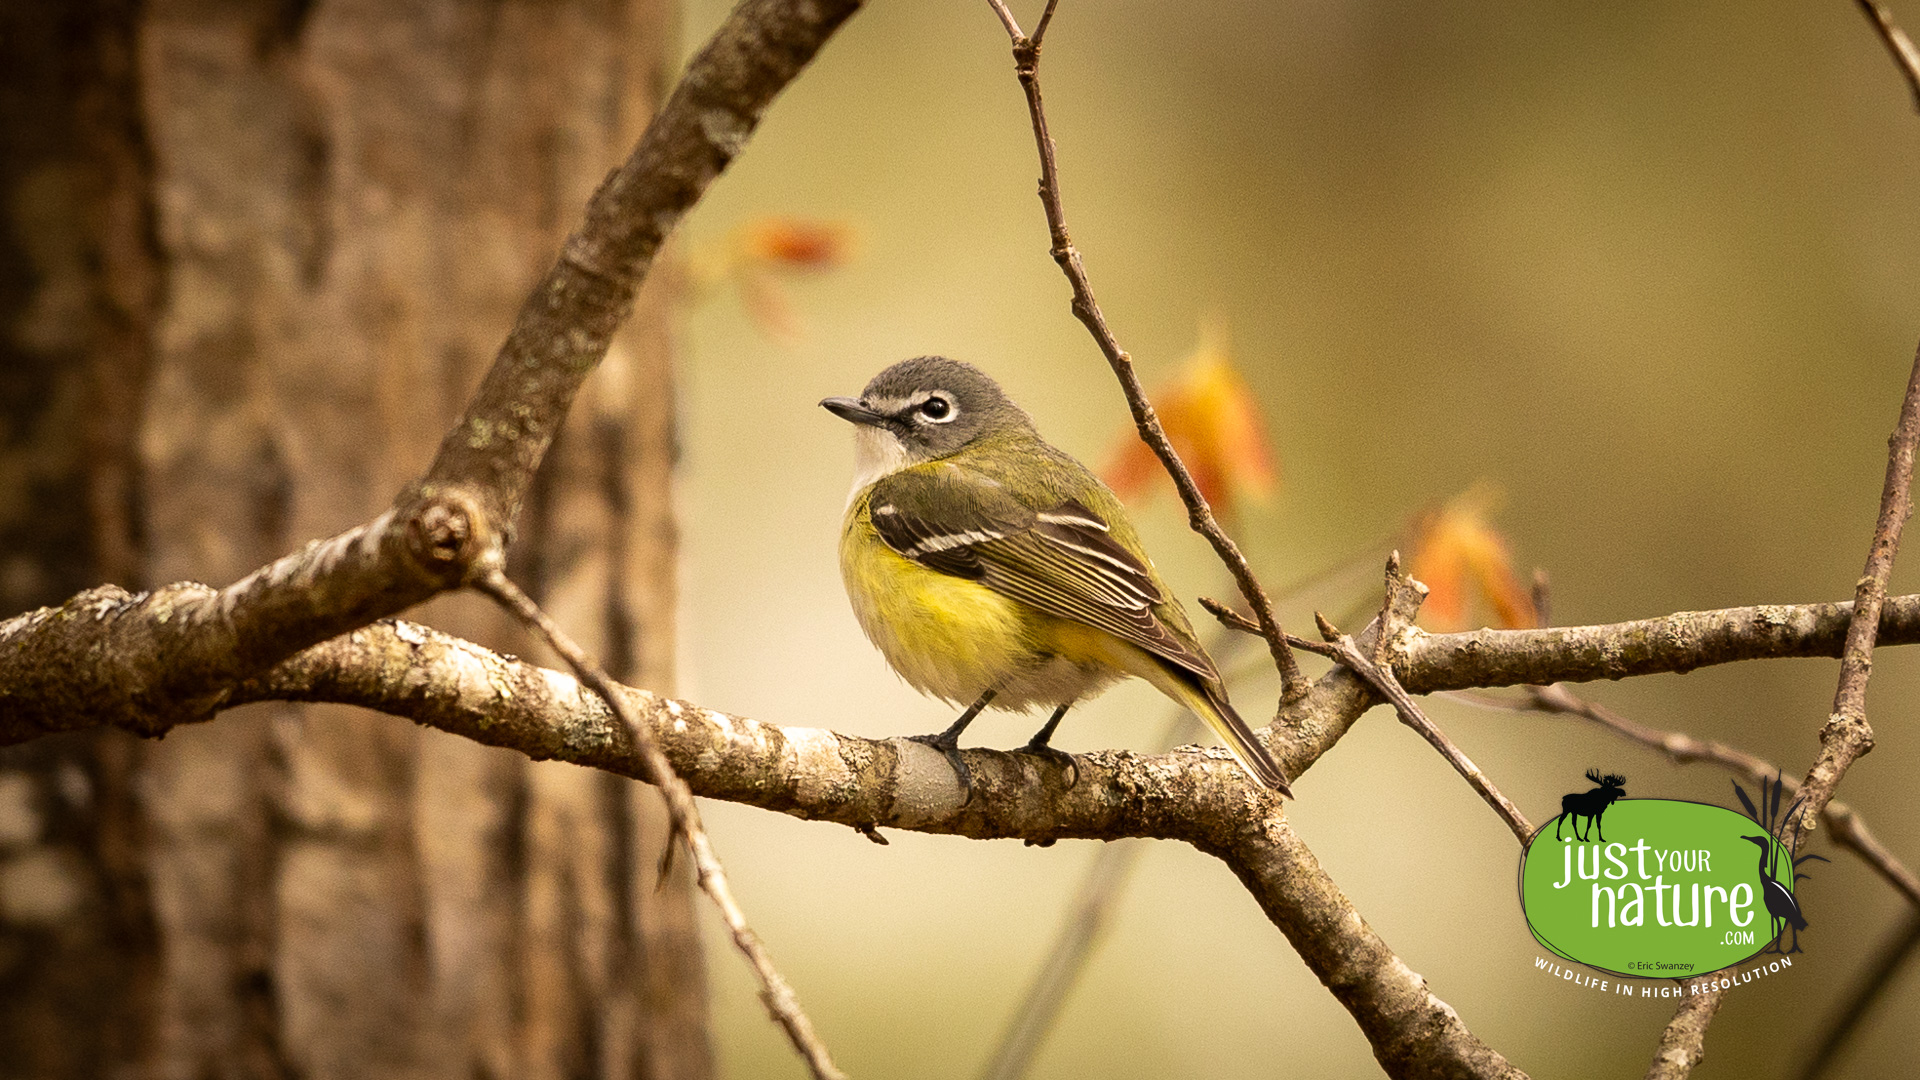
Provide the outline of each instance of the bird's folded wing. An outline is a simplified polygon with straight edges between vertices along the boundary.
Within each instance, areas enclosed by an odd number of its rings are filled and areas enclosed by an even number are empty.
[[[1068,500],[1043,510],[1035,510],[1002,490],[936,474],[904,471],[877,482],[870,498],[871,519],[882,540],[900,554],[936,571],[973,580],[1050,614],[1098,628],[1211,681],[1218,676],[1202,652],[1169,630],[1153,611],[1164,598],[1151,570],[1111,537],[1108,522],[1076,500]]]

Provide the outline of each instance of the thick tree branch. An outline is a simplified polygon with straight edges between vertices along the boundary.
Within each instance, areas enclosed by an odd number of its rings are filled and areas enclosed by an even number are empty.
[[[1240,817],[1258,810],[1245,804],[1236,766],[1224,751],[1196,749],[1153,758],[1115,750],[1078,756],[1079,779],[1070,787],[1027,755],[972,748],[961,750],[973,774],[975,796],[969,803],[942,753],[908,739],[869,740],[816,729],[778,727],[623,687],[637,717],[653,734],[675,772],[700,796],[738,802],[811,820],[1041,843],[1064,838],[1108,839],[1126,835],[1172,837],[1192,830],[1190,815]],[[517,660],[415,623],[382,621],[307,650],[243,685],[235,701],[274,700],[330,701],[362,705],[542,760],[561,760],[645,780],[648,774],[631,735],[599,698],[572,676]]]
[[[233,682],[305,647],[457,585],[471,561],[496,539],[475,501],[456,489],[404,499],[400,507],[328,540],[309,544],[221,590],[188,581],[133,595],[112,584],[87,590],[56,608],[41,608],[0,624],[0,746],[64,730],[108,725],[154,736],[177,724],[210,718],[225,703]]]
[[[1436,636],[1414,628],[1402,633],[1392,667],[1410,693],[1619,679],[1659,673],[1682,673],[1706,666],[1765,658],[1841,656],[1853,610],[1851,602],[1798,605],[1769,605],[1689,612],[1614,624],[1523,630],[1485,630]],[[1920,644],[1920,594],[1886,599],[1879,614],[1880,644]]]
[[[813,729],[771,727],[644,695],[642,712],[661,736],[671,762],[699,794],[847,825],[879,825],[982,837],[1045,840],[1070,836],[1103,839],[1126,835],[1166,835],[1147,828],[1112,829],[1117,804],[1133,798],[1095,778],[1200,770],[1195,782],[1208,791],[1227,760],[1219,751],[1186,751],[1155,758],[1114,750],[1079,757],[1081,779],[1058,806],[1030,756],[979,749],[962,750],[979,783],[996,787],[1001,797],[977,798],[967,814],[958,816],[962,794],[941,754],[906,740],[862,740]],[[409,622],[381,622],[315,647],[236,687],[229,705],[269,699],[322,700],[364,705],[543,759],[562,759],[639,778],[638,765],[626,764],[621,739],[594,719],[606,710],[582,699],[578,683]],[[1842,640],[1831,619],[1845,619],[1850,604],[1817,604],[1692,613],[1614,626],[1628,639],[1641,627],[1691,619],[1746,628],[1710,642],[1703,639],[1691,660],[1667,651],[1658,670],[1681,670],[1737,659],[1837,655]],[[1290,734],[1275,740],[1291,776],[1305,772],[1376,699],[1363,682],[1341,667],[1318,679],[1309,698],[1286,713]],[[1418,670],[1442,685],[1460,682],[1433,657],[1481,668],[1468,644],[1486,633],[1434,635],[1408,629],[1389,645],[1397,670]],[[1592,675],[1589,652],[1604,627],[1577,627],[1530,642],[1547,656],[1524,659],[1525,670]],[[1920,595],[1890,599],[1881,616],[1904,630],[1883,636],[1882,644],[1914,641]],[[1363,651],[1377,638],[1377,623],[1358,639]]]
[[[553,269],[534,292],[464,417],[450,432],[425,480],[400,494],[387,513],[325,541],[314,542],[222,590],[185,582],[136,596],[109,585],[0,625],[0,746],[81,726],[114,725],[145,735],[211,716],[227,699],[231,684],[317,642],[412,606],[460,585],[477,559],[503,542],[529,481],[581,382],[599,362],[664,236],[744,144],[767,105],[858,6],[858,0],[744,0],[696,57],[628,160],[603,183]]]
[[[1301,955],[1350,1009],[1395,1076],[1508,1075],[1488,1064],[1498,1061],[1358,917],[1284,824],[1278,799],[1250,782],[1226,751],[1193,748],[1153,757],[1115,750],[1077,756],[1077,782],[1038,766],[1031,755],[967,748],[974,795],[968,800],[940,752],[908,739],[867,740],[814,729],[777,727],[626,688],[618,688],[693,792],[867,831],[877,827],[1045,843],[1064,838],[1112,839],[1134,836],[1181,840],[1222,857],[1255,891],[1270,917],[1296,942],[1313,942]],[[326,700],[364,705],[539,759],[554,758],[640,778],[646,771],[629,732],[600,699],[571,676],[536,667],[415,624],[381,622],[306,651],[245,685],[244,699]],[[1302,728],[1343,732],[1368,704],[1367,691],[1344,669],[1327,675],[1295,706]],[[1309,748],[1298,743],[1285,763],[1296,776],[1311,762]]]
[[[1285,853],[1297,839],[1250,841],[1234,830],[1271,812],[1224,752],[1190,749],[1156,757],[1111,750],[1077,757],[1079,780],[1071,789],[1025,754],[964,750],[978,795],[967,803],[942,755],[906,739],[864,740],[815,729],[774,727],[631,689],[622,690],[694,793],[865,830],[881,827],[1042,843],[1063,838],[1114,839],[1129,836],[1181,839],[1223,856],[1243,878],[1270,872],[1312,876]],[[310,649],[240,686],[231,703],[268,699],[321,700],[363,705],[539,759],[555,758],[635,777],[644,775],[629,734],[600,700],[571,677],[523,663],[415,624],[381,622]],[[1523,670],[1593,675],[1592,649],[1615,652],[1651,627],[1708,624],[1724,632],[1695,639],[1691,656],[1676,644],[1657,651],[1655,670],[1681,670],[1734,659],[1838,654],[1850,605],[1821,604],[1684,614],[1605,628],[1579,626],[1525,640],[1540,656],[1509,656]],[[1376,701],[1372,689],[1346,668],[1335,668],[1287,711],[1276,748],[1289,775],[1300,776]],[[1303,956],[1352,1009],[1394,997],[1404,963],[1381,960],[1358,918],[1335,926],[1323,953]],[[1480,634],[1433,635],[1407,630],[1383,644],[1399,669],[1424,671],[1436,683],[1458,681],[1436,658],[1486,671],[1470,642],[1484,640]],[[1268,882],[1261,904],[1291,937],[1311,912],[1344,903],[1328,882],[1315,903],[1274,895],[1285,883]],[[1920,595],[1889,601],[1882,622],[1905,630],[1883,636],[1883,643],[1920,638]],[[1384,1062],[1400,1060],[1373,1016],[1357,1016]],[[1382,649],[1378,619],[1357,641],[1364,654]],[[1378,959],[1359,982],[1337,960]],[[1478,1046],[1456,1019],[1444,1029],[1460,1048]]]

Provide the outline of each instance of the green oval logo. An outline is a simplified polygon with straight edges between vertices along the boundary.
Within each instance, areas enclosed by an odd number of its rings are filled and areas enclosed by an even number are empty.
[[[1563,958],[1618,975],[1641,978],[1683,978],[1720,970],[1748,959],[1771,946],[1784,930],[1805,927],[1792,896],[1793,874],[1786,850],[1753,819],[1719,806],[1661,799],[1616,798],[1599,807],[1603,814],[1583,820],[1580,806],[1542,826],[1529,843],[1521,866],[1521,902],[1532,933],[1541,944]]]

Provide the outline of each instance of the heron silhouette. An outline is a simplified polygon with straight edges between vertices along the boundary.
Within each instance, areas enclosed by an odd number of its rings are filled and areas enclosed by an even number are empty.
[[[1772,851],[1772,838],[1759,836],[1741,836],[1746,840],[1755,843],[1760,849],[1758,864],[1759,888],[1766,908],[1770,915],[1773,934],[1772,950],[1779,951],[1778,940],[1787,925],[1793,928],[1792,947],[1783,951],[1788,953],[1800,951],[1797,941],[1798,930],[1808,927],[1807,921],[1801,913],[1793,893],[1770,874],[1768,864]]]

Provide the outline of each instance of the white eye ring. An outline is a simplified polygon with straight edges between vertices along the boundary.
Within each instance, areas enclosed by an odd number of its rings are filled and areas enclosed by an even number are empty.
[[[919,418],[935,423],[950,423],[957,415],[958,411],[951,399],[942,394],[933,394],[917,406],[915,411]]]

